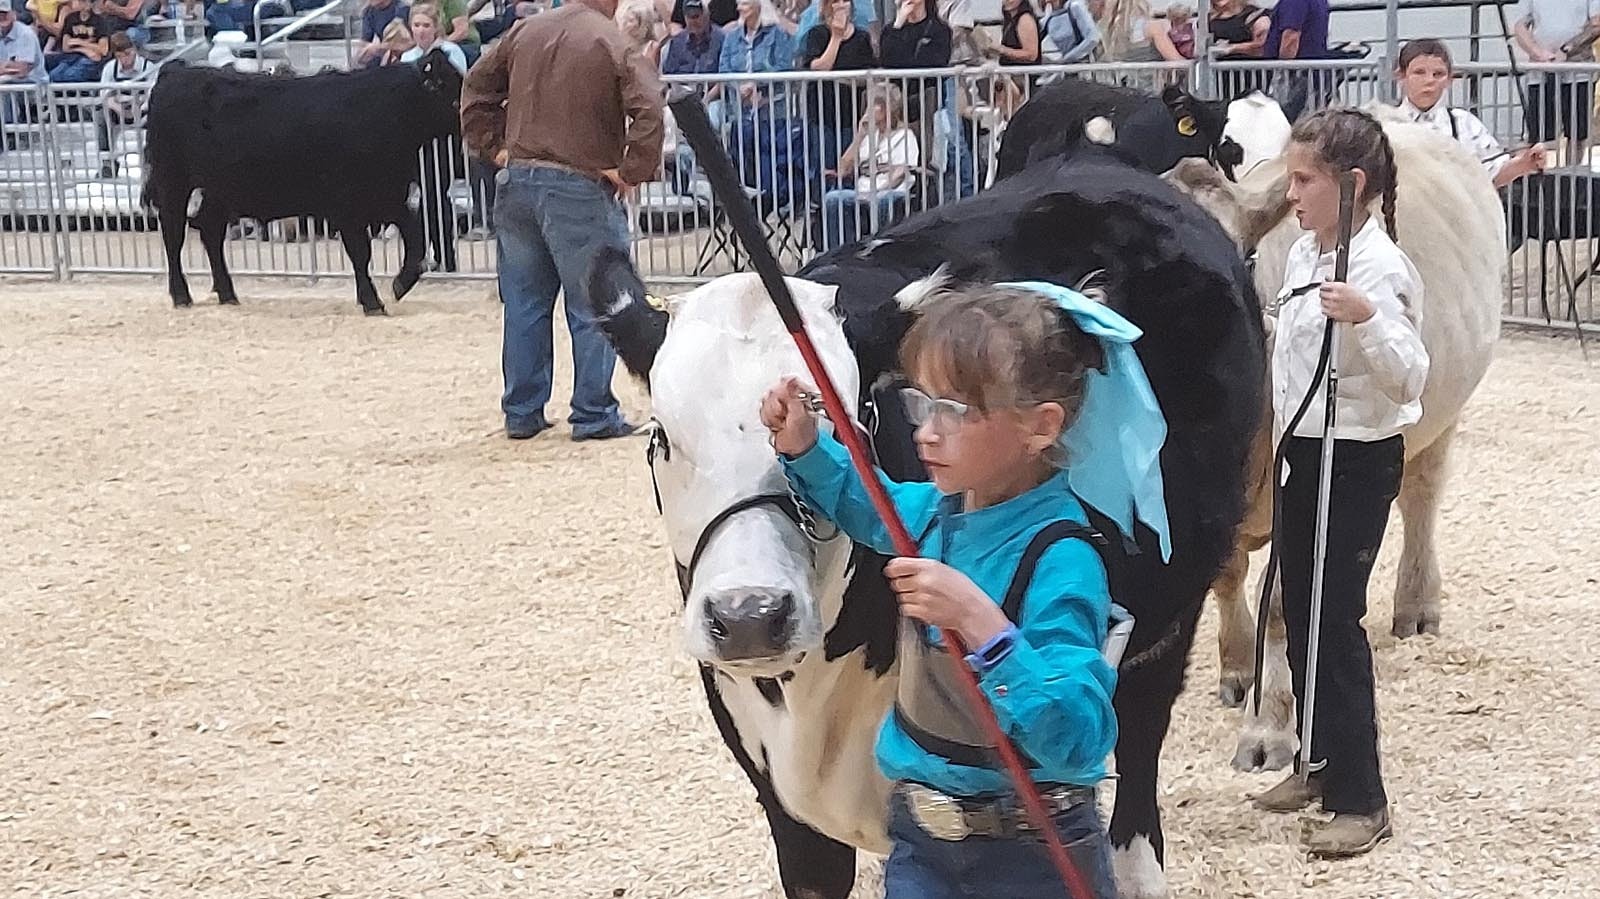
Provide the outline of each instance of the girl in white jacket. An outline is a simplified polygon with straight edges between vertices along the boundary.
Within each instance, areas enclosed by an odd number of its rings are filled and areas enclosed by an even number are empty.
[[[1296,774],[1255,800],[1258,807],[1272,811],[1297,811],[1317,801],[1334,817],[1306,831],[1306,845],[1313,855],[1336,857],[1365,853],[1392,832],[1380,769],[1371,652],[1362,626],[1368,582],[1405,464],[1402,430],[1419,419],[1429,360],[1420,335],[1422,288],[1416,268],[1394,241],[1395,168],[1392,149],[1378,122],[1364,112],[1340,107],[1309,116],[1295,125],[1287,152],[1289,175],[1288,199],[1305,234],[1291,249],[1280,297],[1272,363],[1276,431],[1280,436],[1315,380],[1326,321],[1344,329],[1338,361],[1338,401],[1318,665],[1317,704],[1311,758],[1327,765],[1305,785]],[[1325,388],[1318,385],[1310,407],[1287,440],[1288,475],[1282,491],[1280,548],[1284,610],[1296,704],[1303,710]],[[1339,177],[1347,171],[1355,174],[1357,197],[1346,282],[1332,281],[1339,218]],[[1382,225],[1368,212],[1373,200],[1380,200]]]

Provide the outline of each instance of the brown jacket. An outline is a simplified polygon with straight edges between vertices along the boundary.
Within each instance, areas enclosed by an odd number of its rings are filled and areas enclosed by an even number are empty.
[[[612,19],[579,1],[569,3],[522,20],[472,67],[464,83],[461,108],[463,140],[471,154],[490,161],[504,148],[512,160],[552,162],[597,176],[605,169],[618,169],[623,180],[635,185],[658,177],[664,137],[662,84],[653,68],[642,55],[628,46]]]

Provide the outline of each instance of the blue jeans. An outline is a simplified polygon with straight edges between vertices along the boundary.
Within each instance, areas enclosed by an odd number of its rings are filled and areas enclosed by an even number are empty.
[[[1063,899],[1069,895],[1044,846],[1038,839],[1004,839],[974,836],[958,841],[944,841],[930,835],[919,826],[898,790],[892,797],[889,826],[892,850],[884,869],[885,899]],[[1098,809],[1090,802],[1066,810],[1054,817],[1058,833],[1073,862],[1098,899],[1116,899],[1108,839],[1100,823]]]
[[[897,213],[908,206],[909,194],[905,189],[888,189],[878,192],[875,197],[852,188],[834,188],[823,195],[820,249],[824,252],[856,241],[861,235],[863,223],[872,232],[892,222]]]
[[[89,57],[79,53],[67,53],[60,57],[48,71],[49,80],[54,83],[78,83],[98,81],[103,64]]]
[[[624,207],[600,183],[557,169],[514,166],[499,171],[494,211],[496,228],[500,292],[504,303],[502,368],[505,384],[502,406],[508,428],[537,429],[545,424],[544,408],[551,396],[553,359],[553,312],[558,293],[565,295],[564,309],[572,343],[574,374],[570,421],[575,435],[592,435],[618,426],[622,420],[611,384],[616,355],[595,322],[586,289],[589,265],[603,247],[628,250],[628,229]]]

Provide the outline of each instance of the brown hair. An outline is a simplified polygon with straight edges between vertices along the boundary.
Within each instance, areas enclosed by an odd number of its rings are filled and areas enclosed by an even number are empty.
[[[1441,59],[1449,71],[1453,71],[1453,62],[1448,49],[1442,41],[1431,38],[1410,40],[1402,49],[1398,58],[1397,71],[1403,73],[1407,70],[1412,62],[1419,58],[1426,57],[1435,57]]]
[[[919,306],[919,315],[901,346],[901,368],[909,375],[934,374],[963,401],[983,411],[1047,402],[1060,403],[1066,412],[1063,427],[1069,426],[1079,412],[1087,370],[1104,366],[1103,353],[1098,341],[1080,330],[1065,311],[1044,294],[1016,287],[976,285],[959,289],[937,291]]]
[[[117,54],[134,48],[133,42],[126,32],[118,32],[110,36],[109,41],[109,51],[113,54]]]
[[[1339,174],[1359,167],[1366,175],[1365,187],[1357,202],[1367,204],[1376,196],[1381,196],[1381,209],[1386,229],[1391,239],[1397,239],[1394,214],[1397,175],[1392,146],[1377,120],[1365,112],[1350,107],[1335,107],[1322,110],[1298,121],[1291,130],[1290,141],[1310,147],[1330,172]]]

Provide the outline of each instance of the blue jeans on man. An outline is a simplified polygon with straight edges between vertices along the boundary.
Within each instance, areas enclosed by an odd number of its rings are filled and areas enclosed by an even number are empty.
[[[543,410],[551,397],[554,356],[553,315],[558,293],[564,296],[565,315],[571,336],[574,376],[570,418],[574,440],[623,436],[633,430],[622,418],[611,384],[616,356],[591,312],[586,284],[588,268],[601,249],[611,247],[626,252],[629,235],[625,211],[608,186],[564,170],[515,164],[499,171],[494,211],[499,269],[499,287],[504,306],[502,367],[505,385],[502,403],[508,437],[528,438],[550,426]]]
[[[1022,897],[1029,899],[1067,899],[1068,893],[1042,841],[1036,838],[999,839],[972,835],[960,841],[944,841],[924,831],[911,813],[904,797],[897,790],[891,801],[889,832],[893,848],[884,868],[885,899],[962,899],[969,896]],[[1059,813],[1052,819],[1071,860],[1097,899],[1113,899],[1117,896],[1112,874],[1109,842],[1095,805],[1085,802]]]
[[[81,83],[98,81],[103,64],[81,53],[70,52],[62,54],[51,63],[47,73],[51,83]]]

